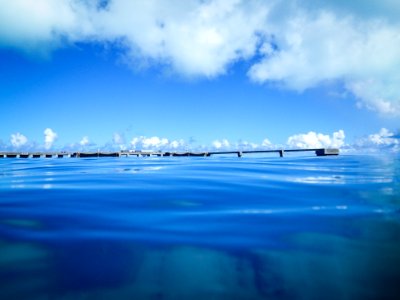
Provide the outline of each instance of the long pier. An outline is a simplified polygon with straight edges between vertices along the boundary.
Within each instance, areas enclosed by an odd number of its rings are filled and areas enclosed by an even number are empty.
[[[339,149],[333,148],[317,148],[315,149],[294,149],[262,150],[254,150],[232,151],[221,151],[199,152],[173,152],[151,151],[130,151],[108,152],[34,152],[0,152],[0,158],[61,158],[68,157],[77,158],[100,157],[128,157],[132,156],[141,157],[148,157],[152,156],[165,157],[208,157],[218,155],[237,155],[237,157],[241,157],[245,154],[277,153],[282,158],[286,153],[299,152],[314,152],[316,156],[326,156],[339,155]]]

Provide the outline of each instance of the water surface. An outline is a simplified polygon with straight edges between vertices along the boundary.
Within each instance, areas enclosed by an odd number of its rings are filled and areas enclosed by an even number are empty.
[[[0,299],[396,299],[400,293],[400,162],[397,156],[348,156],[334,157],[246,157],[174,158],[12,159],[0,159]]]

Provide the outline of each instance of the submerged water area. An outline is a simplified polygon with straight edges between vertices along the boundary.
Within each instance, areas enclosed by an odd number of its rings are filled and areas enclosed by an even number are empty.
[[[400,292],[400,160],[398,156],[366,156],[345,155],[336,157],[268,157],[152,158],[36,159],[0,159],[0,299],[283,299],[397,299]]]

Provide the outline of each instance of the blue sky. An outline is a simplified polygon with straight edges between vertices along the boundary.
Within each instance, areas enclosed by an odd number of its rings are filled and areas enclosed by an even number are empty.
[[[97,1],[86,0],[36,1],[0,1],[0,140],[3,148],[21,149],[26,148],[96,148],[116,146],[121,148],[160,147],[194,144],[217,148],[234,147],[244,143],[254,148],[279,146],[304,147],[316,145],[329,146],[344,146],[366,140],[392,144],[385,139],[400,128],[400,65],[400,24],[392,14],[400,8],[395,1],[357,1],[350,5],[340,1],[195,1],[138,1],[112,0],[99,5]]]

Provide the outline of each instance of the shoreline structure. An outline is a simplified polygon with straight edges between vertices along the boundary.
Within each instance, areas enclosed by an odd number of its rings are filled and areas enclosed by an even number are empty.
[[[75,158],[98,157],[128,157],[132,156],[141,157],[139,156],[146,157],[154,156],[163,157],[209,157],[213,155],[225,155],[234,154],[241,158],[245,154],[277,153],[283,158],[284,153],[297,152],[315,152],[316,156],[326,156],[339,155],[339,149],[333,148],[315,148],[313,149],[294,149],[262,150],[254,150],[232,151],[220,151],[198,152],[174,152],[152,151],[138,151],[134,150],[114,152],[104,152],[100,151],[96,152],[67,152],[63,151],[57,152],[0,152],[0,158],[57,158],[70,157]]]

